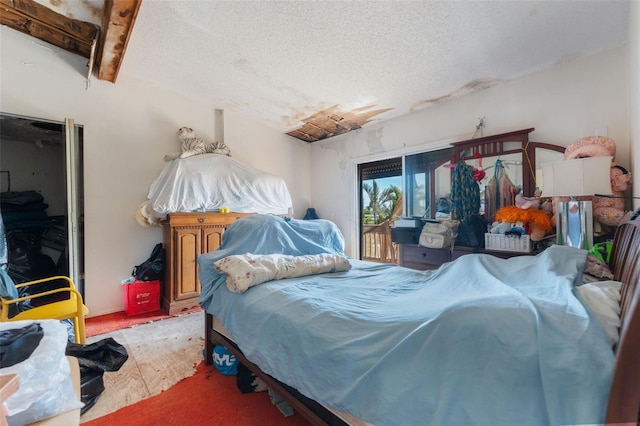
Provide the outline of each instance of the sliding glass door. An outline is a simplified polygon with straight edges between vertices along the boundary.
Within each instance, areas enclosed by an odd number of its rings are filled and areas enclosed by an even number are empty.
[[[75,125],[74,120],[67,118],[65,121],[65,158],[66,180],[68,254],[68,261],[69,275],[84,296],[84,280],[82,275],[81,277],[83,258],[82,241],[81,237],[82,233],[82,222],[83,210],[81,201],[82,187],[82,152],[81,145],[82,141],[81,132],[81,128]]]
[[[402,214],[403,207],[402,188],[402,157],[388,159],[369,163],[359,164],[358,168],[360,225],[360,259],[385,263],[398,263],[397,248],[391,241],[390,228],[394,219]]]

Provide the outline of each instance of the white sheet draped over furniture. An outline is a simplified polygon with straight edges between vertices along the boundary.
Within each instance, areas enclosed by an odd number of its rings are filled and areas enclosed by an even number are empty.
[[[271,281],[251,288],[244,294],[232,293],[225,286],[226,277],[213,269],[213,263],[225,256],[246,253],[266,254],[274,252],[296,255],[312,252],[340,253],[335,244],[322,244],[333,240],[324,233],[301,235],[296,229],[300,221],[257,215],[238,220],[228,229],[221,249],[199,257],[202,284],[201,305],[221,320],[247,358],[269,374],[325,406],[344,411],[376,425],[506,424],[531,425],[603,423],[615,357],[603,327],[573,293],[574,284],[581,283],[586,251],[556,245],[538,255],[505,259],[479,254],[466,255],[433,271],[416,271],[400,267],[350,260],[352,268],[348,271]]]
[[[293,206],[290,194],[283,178],[242,164],[230,157],[217,154],[201,154],[182,159],[176,159],[167,163],[156,180],[151,185],[147,196],[148,200],[141,213],[152,223],[165,218],[170,212],[217,211],[222,208],[228,208],[230,212],[293,215]]]

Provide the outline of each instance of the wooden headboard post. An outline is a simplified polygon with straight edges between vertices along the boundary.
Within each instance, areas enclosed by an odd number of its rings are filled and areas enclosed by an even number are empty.
[[[619,424],[637,425],[640,418],[640,216],[632,220],[624,221],[616,230],[610,264],[614,279],[623,283],[620,302],[621,310],[621,317],[620,340],[616,348],[616,361],[607,408],[606,424],[610,425]]]

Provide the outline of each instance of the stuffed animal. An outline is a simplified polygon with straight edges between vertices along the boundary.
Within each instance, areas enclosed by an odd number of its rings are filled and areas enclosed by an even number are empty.
[[[630,173],[624,168],[612,162],[610,173],[610,178],[612,193],[615,198],[601,197],[592,197],[594,219],[603,225],[613,227],[617,226],[625,215],[625,203],[623,198],[623,193],[630,185],[632,178]],[[588,137],[584,137],[573,142],[567,147],[564,154],[564,158],[568,159],[603,156],[610,156],[615,158],[616,150],[616,144],[612,139],[600,136],[592,136]]]
[[[631,174],[627,170],[621,166],[614,164],[611,168],[610,173],[610,177],[612,193],[614,197],[619,197],[621,198],[593,197],[593,215],[601,224],[614,227],[619,225],[625,214],[625,205],[622,192],[629,188],[632,178]]]
[[[503,207],[496,212],[495,220],[500,222],[507,223],[515,223],[519,222],[523,223],[528,230],[531,241],[541,241],[552,229],[551,219],[547,212],[539,209],[539,200],[534,197],[524,197],[519,194],[516,197],[516,205]]]
[[[192,129],[188,127],[181,127],[177,132],[178,139],[180,140],[181,146],[181,153],[168,154],[164,156],[164,161],[171,161],[177,158],[186,158],[195,155],[209,153],[221,154],[222,155],[231,156],[230,149],[222,142],[207,142],[202,138],[197,136],[196,132]]]
[[[517,194],[515,198],[515,205],[520,208],[523,209],[538,209],[540,204],[539,199],[535,197],[525,197],[520,194]]]

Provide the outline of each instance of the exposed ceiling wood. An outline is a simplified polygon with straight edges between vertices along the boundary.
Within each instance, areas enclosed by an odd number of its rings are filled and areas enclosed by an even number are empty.
[[[142,0],[105,0],[104,18],[102,27],[104,30],[98,53],[98,79],[115,83],[135,22],[138,12]]]
[[[99,33],[99,28],[92,24],[63,16],[32,0],[0,0],[0,23],[14,29],[86,58],[90,59],[92,43]]]
[[[337,105],[331,107],[318,112],[306,118],[302,119],[303,125],[287,133],[288,135],[307,142],[314,142],[358,129],[368,122],[374,116],[390,110],[390,108],[366,111],[373,106],[367,106],[354,109],[350,111],[341,111]]]
[[[14,29],[88,59],[90,71],[97,64],[97,78],[115,83],[138,12],[142,0],[106,0],[104,10],[102,26],[103,30],[100,37],[100,28],[94,24],[70,18],[56,12],[33,0],[0,0],[0,23]],[[96,55],[94,42],[100,38]]]

